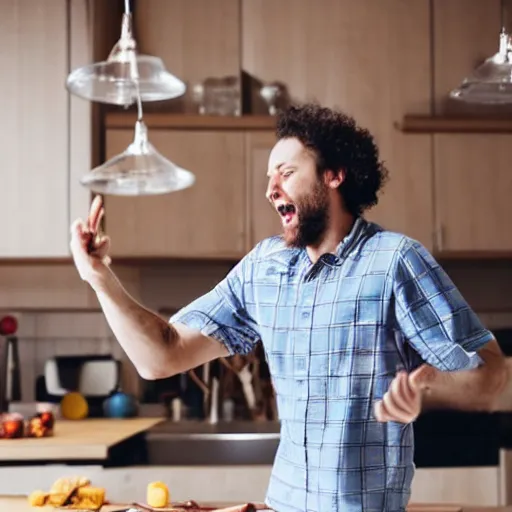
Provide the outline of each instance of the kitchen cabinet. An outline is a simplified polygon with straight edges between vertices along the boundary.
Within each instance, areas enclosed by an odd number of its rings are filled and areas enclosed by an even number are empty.
[[[3,124],[0,152],[2,156],[0,179],[3,192],[0,204],[0,214],[3,221],[3,235],[0,241],[0,257],[52,257],[68,255],[69,208],[68,185],[68,133],[69,125],[68,96],[63,84],[68,70],[67,39],[67,2],[63,0],[40,1],[36,0],[1,0],[0,5],[2,12],[0,19],[0,44],[3,49],[0,55],[0,66],[5,72],[0,84]]]
[[[435,150],[435,202],[437,225],[436,250],[443,253],[481,252],[486,253],[512,252],[512,232],[510,228],[510,219],[512,215],[512,178],[509,154],[512,143],[512,135],[504,134],[435,134],[434,138]]]
[[[144,105],[147,111],[156,109],[185,112],[198,112],[192,93],[192,86],[210,77],[240,76],[240,29],[239,18],[240,0],[146,0],[136,3],[134,19],[135,31],[137,35],[139,48],[142,53],[160,56],[168,70],[188,83],[189,89],[182,97],[156,104],[155,108],[150,104]]]
[[[433,40],[432,78],[434,106],[435,113],[439,114],[445,111],[462,111],[485,112],[485,107],[481,106],[461,104],[457,102],[449,101],[448,95],[451,90],[459,86],[463,79],[471,74],[475,66],[498,51],[499,33],[501,27],[500,16],[500,0],[487,0],[483,2],[468,0],[432,0],[432,11],[434,27],[432,34]],[[500,110],[507,108],[500,104]]]
[[[246,185],[244,155],[244,132],[205,130],[186,131],[169,129],[153,130],[149,129],[150,141],[165,157],[196,174],[196,182],[191,188],[160,196],[138,197],[105,196],[105,212],[106,228],[112,240],[112,258],[153,257],[236,259],[244,255],[246,244]],[[107,159],[125,150],[133,138],[133,129],[108,129],[106,139]]]
[[[280,217],[265,196],[268,183],[267,171],[270,152],[276,141],[275,133],[267,132],[247,132],[245,136],[246,150],[246,164],[248,189],[247,193],[249,210],[248,215],[248,234],[249,250],[257,243],[265,238],[282,233]]]
[[[460,467],[438,468],[422,468],[416,469],[411,488],[411,503],[418,503],[469,504],[473,506],[497,506],[501,504],[500,487],[500,468],[496,466],[488,466],[486,467]]]
[[[90,38],[87,15],[88,5],[87,0],[51,0],[47,2],[36,0],[0,0],[2,15],[0,19],[0,44],[4,50],[0,56],[0,67],[7,72],[0,84],[0,95],[4,100],[2,105],[3,127],[0,149],[2,156],[0,179],[3,195],[0,205],[0,217],[5,220],[0,245],[0,258],[55,258],[69,256],[69,230],[71,215],[87,209],[89,195],[78,183],[78,177],[89,167],[90,159],[90,108],[87,103],[70,99],[64,85],[66,77],[72,67],[84,64],[89,60]]]
[[[343,109],[374,135],[383,162],[389,170],[389,179],[380,195],[378,205],[366,213],[367,218],[389,229],[410,235],[439,256],[478,254],[486,256],[511,250],[506,234],[509,192],[505,159],[497,154],[507,149],[506,135],[476,136],[459,134],[405,133],[392,126],[406,114],[429,116],[444,109],[447,93],[473,69],[475,54],[490,55],[496,50],[497,36],[492,29],[499,20],[499,1],[489,2],[488,8],[471,1],[389,0],[384,3],[373,0],[241,0],[221,0],[213,6],[206,0],[148,0],[137,5],[134,19],[141,51],[162,57],[168,69],[192,85],[208,77],[245,74],[244,104],[251,115],[267,113],[258,92],[260,84],[276,81],[285,84],[289,98],[300,101],[313,100]],[[235,189],[245,180],[244,228],[231,219],[224,224],[226,203],[212,208],[206,226],[190,230],[189,220],[179,228],[164,228],[164,233],[177,234],[181,249],[170,243],[167,235],[159,239],[148,233],[158,225],[169,225],[166,216],[175,198],[139,199],[109,198],[109,232],[114,238],[113,252],[126,257],[172,256],[217,258],[221,255],[237,257],[263,238],[281,232],[279,220],[264,197],[266,160],[273,143],[273,134],[249,127],[233,128],[229,136],[237,148],[233,157],[243,163],[244,176],[236,175]],[[192,112],[195,108],[190,88],[184,98],[144,107],[149,111]],[[462,170],[477,161],[494,182],[477,196],[476,187],[483,185],[481,169]],[[203,129],[215,141],[227,136],[226,128],[212,127]],[[191,141],[195,134],[177,135],[190,128],[174,126],[175,136]],[[281,27],[293,11],[294,23],[288,23],[285,38]],[[192,231],[204,233],[203,240],[190,239]],[[137,214],[127,204],[145,206]],[[187,141],[182,148],[176,148],[170,156],[186,151]],[[191,190],[176,197],[195,197]],[[235,144],[234,137],[242,137],[244,149],[240,149],[240,140]],[[215,150],[217,164],[224,159]],[[479,33],[469,41],[467,34]],[[474,32],[479,25],[487,30]],[[216,243],[208,237],[215,233]],[[120,143],[116,151],[125,149]]]
[[[389,145],[385,146],[382,157],[389,171],[389,181],[384,186],[379,196],[379,203],[367,212],[366,218],[379,224],[388,229],[400,232],[420,241],[427,249],[434,250],[434,206],[432,192],[433,184],[431,138],[420,135],[410,135],[406,136],[394,133],[388,137]]]
[[[338,107],[354,117],[359,124],[371,131],[380,149],[380,156],[390,171],[390,179],[384,189],[378,206],[367,213],[369,219],[418,239],[430,249],[433,243],[432,157],[430,137],[410,137],[392,129],[393,122],[407,112],[430,114],[430,47],[429,0],[410,2],[399,0],[380,2],[373,0],[282,0],[243,0],[242,5],[242,67],[248,75],[262,82],[277,81],[286,85],[289,96],[300,101],[315,100],[324,105]],[[261,232],[255,231],[256,238],[273,232],[274,226],[261,225]],[[286,23],[286,36],[283,37],[283,20],[287,20],[292,11],[294,23]],[[258,104],[255,94],[252,103]]]

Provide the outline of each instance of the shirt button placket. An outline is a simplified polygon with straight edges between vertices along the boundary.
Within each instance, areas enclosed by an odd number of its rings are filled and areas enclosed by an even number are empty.
[[[301,341],[301,349],[305,362],[304,368],[306,381],[306,402],[304,410],[304,430],[305,450],[306,464],[308,460],[307,439],[307,431],[309,408],[309,396],[310,392],[309,388],[310,384],[309,379],[311,360],[311,349],[313,325],[313,307],[316,288],[317,283],[313,280],[305,283],[302,294],[302,298],[300,308],[300,317],[299,322],[300,330],[299,334]],[[305,489],[307,494],[309,486],[308,472],[306,468],[305,479]],[[306,502],[306,510],[307,508],[307,500]]]

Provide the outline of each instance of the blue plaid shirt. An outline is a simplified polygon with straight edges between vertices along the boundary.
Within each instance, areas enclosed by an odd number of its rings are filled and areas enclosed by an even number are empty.
[[[492,334],[485,329],[443,270],[421,244],[403,235],[385,230],[358,217],[348,236],[340,243],[335,254],[325,254],[313,265],[304,249],[287,248],[280,237],[272,237],[261,242],[211,291],[177,313],[170,321],[185,323],[221,341],[232,354],[250,352],[258,340],[262,340],[276,392],[281,428],[281,436],[266,499],[268,505],[280,512],[318,512],[403,511],[407,504],[414,472],[412,424],[378,423],[373,416],[373,403],[384,395],[397,372],[403,369],[410,371],[425,361],[439,369],[448,371],[473,368],[481,362],[475,351],[492,339]]]

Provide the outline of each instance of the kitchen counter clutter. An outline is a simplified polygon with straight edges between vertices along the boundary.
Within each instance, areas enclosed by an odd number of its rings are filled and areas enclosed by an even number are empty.
[[[105,419],[101,418],[75,421],[59,419],[55,424],[52,437],[37,438],[0,439],[0,463],[8,462],[94,460],[103,461],[107,459],[110,450],[120,443],[140,434],[161,422],[162,418]]]

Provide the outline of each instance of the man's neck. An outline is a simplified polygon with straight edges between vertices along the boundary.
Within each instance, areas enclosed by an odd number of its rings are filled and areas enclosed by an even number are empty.
[[[306,249],[310,260],[314,263],[324,254],[329,253],[336,254],[336,249],[341,242],[351,231],[355,221],[356,220],[354,216],[346,212],[338,210],[335,215],[331,215],[330,220],[324,235],[319,243],[313,246],[308,246]]]

